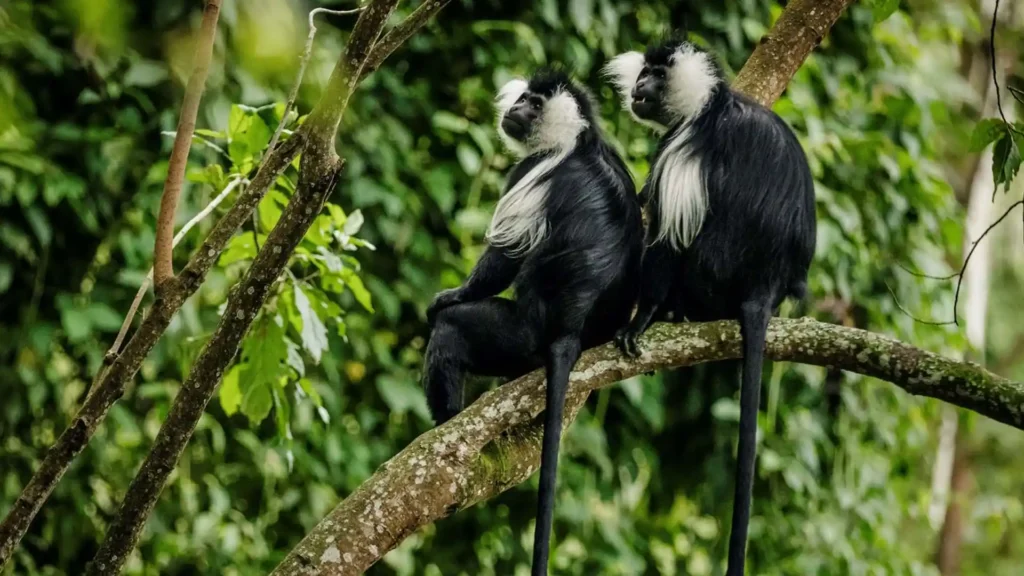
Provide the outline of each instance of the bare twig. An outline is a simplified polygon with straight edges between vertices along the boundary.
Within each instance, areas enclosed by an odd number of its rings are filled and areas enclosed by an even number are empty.
[[[998,219],[986,228],[983,232],[973,243],[972,247],[964,260],[964,262],[957,285],[954,302],[954,322],[957,318],[956,312],[963,280],[963,272],[967,267],[975,251],[984,238],[1008,216],[1017,206],[1024,205],[1024,200],[1012,203],[1007,209]]]
[[[922,273],[911,269],[899,262],[896,262],[897,267],[914,276],[922,278],[943,281],[950,280],[961,275],[959,272],[944,276],[935,276]]]
[[[414,440],[410,445],[377,469],[376,473],[326,515],[273,572],[271,576],[354,576],[362,573],[408,536],[426,525],[492,497],[527,479],[537,468],[540,451],[541,427],[536,417],[544,408],[544,376],[542,368],[485,394],[458,416]],[[765,354],[769,359],[837,368],[892,382],[912,394],[941,399],[1024,430],[1024,385],[993,374],[975,364],[949,359],[861,329],[843,327],[806,319],[772,319],[768,331]],[[741,335],[736,321],[703,323],[657,324],[641,338],[644,352],[637,361],[626,359],[610,344],[586,351],[573,369],[566,410],[575,414],[590,392],[642,373],[741,357]]]
[[[907,310],[901,303],[894,291],[888,282],[884,282],[897,308],[907,316],[916,322],[927,325],[940,326],[950,325],[956,323],[953,321],[935,321],[920,319]]]
[[[209,70],[221,4],[221,0],[208,0],[205,8],[201,26],[197,39],[192,72],[187,84],[170,159],[158,216],[154,254],[154,272],[155,284],[159,289],[168,280],[174,277],[172,257],[174,221],[177,206],[183,184],[188,157],[200,102]]]
[[[344,15],[353,14],[363,11],[365,6],[349,10],[334,10],[323,8],[316,8],[309,13],[308,20],[309,30],[303,53],[300,59],[299,67],[288,97],[283,114],[278,126],[273,135],[267,148],[268,153],[274,149],[287,122],[288,116],[294,106],[301,85],[303,81],[305,71],[311,56],[314,39],[317,31],[315,24],[315,16],[319,14]]]
[[[1000,4],[1000,0],[995,0],[990,32],[990,57],[992,80],[994,84],[997,109],[1007,131],[1010,141],[1009,146],[1016,148],[1016,143],[1012,137],[1012,133],[1024,134],[1017,130],[1014,126],[1007,118],[1002,106],[1001,93],[998,77],[997,66],[996,31]]]
[[[147,292],[153,277],[153,268],[151,267],[138,290],[114,342],[108,350],[105,357],[111,361],[115,358],[119,351],[128,330],[131,325],[141,301]],[[249,183],[248,179],[240,178],[235,178],[202,210],[189,220],[173,238],[173,247],[177,246],[187,233],[197,224],[204,219],[237,187]]]

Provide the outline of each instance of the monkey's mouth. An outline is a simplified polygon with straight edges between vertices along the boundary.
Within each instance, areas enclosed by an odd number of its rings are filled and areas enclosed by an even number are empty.
[[[634,96],[631,106],[632,112],[642,119],[650,119],[654,113],[656,107],[654,102],[645,96]]]
[[[524,123],[515,118],[510,115],[506,115],[502,120],[501,125],[502,130],[510,137],[518,141],[524,141],[527,135],[528,130],[528,126]]]

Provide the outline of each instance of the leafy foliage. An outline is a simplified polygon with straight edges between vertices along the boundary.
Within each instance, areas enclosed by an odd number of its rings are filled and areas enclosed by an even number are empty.
[[[245,339],[128,568],[129,574],[264,573],[334,504],[431,423],[418,381],[425,340],[424,311],[435,291],[459,283],[481,252],[483,233],[512,160],[501,148],[493,127],[493,91],[509,78],[547,64],[561,64],[594,89],[603,124],[639,182],[646,173],[654,136],[624,115],[598,70],[608,58],[686,23],[693,39],[716,51],[733,74],[781,12],[781,3],[744,0],[689,5],[596,0],[511,2],[463,0],[447,7],[440,18],[366,80],[345,117],[338,144],[347,164],[337,192],[301,243]],[[57,3],[8,3],[0,7],[0,387],[0,514],[14,498],[36,462],[73,415],[151,262],[155,214],[183,81],[198,4],[179,0],[138,4],[92,0]],[[921,317],[952,318],[953,285],[906,274],[897,263],[934,275],[952,273],[961,251],[963,214],[954,191],[960,159],[993,144],[998,183],[1014,178],[1021,143],[1001,121],[980,121],[978,90],[961,76],[961,53],[985,38],[974,3],[875,0],[854,5],[795,78],[775,109],[800,135],[818,186],[819,238],[809,301],[789,310],[885,332],[935,351],[959,355],[967,346],[957,328],[924,326],[901,312],[895,299]],[[925,521],[937,407],[866,378],[843,376],[838,392],[824,369],[777,364],[767,370],[751,560],[754,574],[932,574],[936,530]],[[559,574],[720,574],[724,556],[737,414],[735,374],[728,366],[709,366],[631,380],[598,394],[566,436],[560,475],[555,555]],[[186,304],[130,389],[38,518],[11,568],[15,574],[73,574],[88,559],[234,284],[249,265],[295,189],[296,171],[291,167],[258,206],[255,220],[233,238],[201,290]],[[227,2],[192,155],[179,225],[232,182],[251,177],[282,114],[309,6],[296,2]],[[370,571],[374,574],[526,574],[536,480],[415,534]],[[1013,435],[980,424],[976,459],[984,494],[964,546],[964,574],[1017,574],[1021,553],[998,543],[1024,525]],[[342,45],[347,18],[322,23],[298,110],[314,104]],[[1012,311],[1020,290],[1019,257],[1005,255],[993,300]],[[989,357],[1012,356],[1013,314],[1004,314]],[[174,252],[184,260],[233,198],[229,199]],[[835,319],[827,303],[840,303],[852,312]],[[304,120],[296,113],[286,124],[292,131]]]

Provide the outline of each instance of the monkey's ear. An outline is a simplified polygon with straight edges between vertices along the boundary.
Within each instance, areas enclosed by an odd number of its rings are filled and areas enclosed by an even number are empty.
[[[528,83],[519,77],[508,82],[499,89],[496,99],[496,106],[499,118],[503,116],[515,103],[528,88]]]
[[[629,109],[632,103],[632,90],[645,64],[645,57],[641,52],[631,51],[619,55],[611,59],[603,69],[603,73],[615,86],[620,95],[625,108]]]

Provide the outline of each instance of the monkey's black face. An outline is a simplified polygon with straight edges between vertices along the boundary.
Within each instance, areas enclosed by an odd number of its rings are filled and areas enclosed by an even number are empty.
[[[519,142],[526,142],[533,130],[536,123],[541,115],[545,100],[543,96],[526,91],[504,115],[501,122],[501,127],[508,136]]]
[[[631,108],[635,115],[643,120],[662,121],[664,114],[663,100],[666,88],[667,67],[663,65],[645,65],[642,69],[631,92],[632,102]]]

